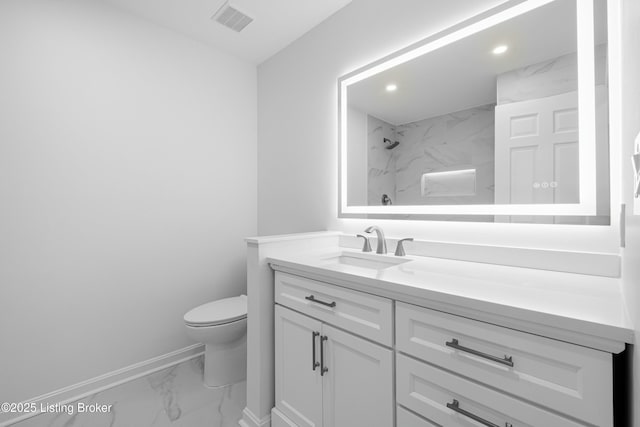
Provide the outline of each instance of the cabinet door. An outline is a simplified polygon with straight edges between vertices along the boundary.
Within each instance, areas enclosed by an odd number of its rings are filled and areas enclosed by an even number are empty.
[[[300,427],[322,427],[322,378],[320,374],[320,367],[312,365],[314,360],[319,361],[321,322],[280,306],[275,306],[275,363],[276,407],[293,422]],[[312,354],[315,340],[316,354]]]
[[[393,426],[393,354],[391,350],[325,324],[323,324],[323,334],[327,339],[323,344],[323,367],[327,369],[323,377],[323,411],[324,427],[354,427]]]

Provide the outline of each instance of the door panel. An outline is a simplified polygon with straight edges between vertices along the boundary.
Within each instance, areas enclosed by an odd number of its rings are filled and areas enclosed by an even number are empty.
[[[324,343],[324,360],[327,371],[324,375],[324,411],[324,427],[346,427],[393,426],[394,407],[393,386],[393,351],[325,324],[323,324],[323,333],[328,339]]]
[[[553,191],[554,203],[579,203],[579,186],[578,165],[575,161],[578,157],[578,141],[558,144],[554,146],[554,178],[551,184]]]
[[[319,367],[313,368],[314,355],[312,351],[314,338],[316,346],[316,361],[319,354],[319,343],[322,323],[318,321],[278,305],[275,306],[275,362],[276,407],[293,422],[300,427],[322,427],[322,380]]]
[[[510,153],[510,163],[511,165],[509,173],[510,177],[510,193],[509,197],[510,203],[537,203],[536,197],[539,194],[535,192],[532,184],[536,179],[536,171],[537,147],[533,146],[523,147],[514,148]]]
[[[499,204],[532,204],[579,203],[578,112],[577,91],[544,98],[498,105],[495,110],[496,122],[495,157],[495,202]],[[553,217],[514,216],[510,217],[500,216],[497,221],[552,223]]]

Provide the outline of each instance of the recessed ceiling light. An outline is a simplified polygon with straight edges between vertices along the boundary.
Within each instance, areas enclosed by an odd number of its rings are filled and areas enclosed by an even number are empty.
[[[396,91],[397,89],[397,85],[395,84],[388,84],[386,87],[386,91],[391,92]]]
[[[493,54],[498,55],[505,53],[508,49],[508,46],[506,45],[498,45],[500,46],[496,46],[492,51]]]

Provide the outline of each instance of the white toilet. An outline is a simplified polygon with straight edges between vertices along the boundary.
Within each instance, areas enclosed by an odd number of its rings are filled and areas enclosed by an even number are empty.
[[[247,309],[247,295],[239,296],[218,300],[196,307],[184,315],[185,326],[188,334],[193,339],[206,345],[204,360],[204,382],[207,387],[219,387],[239,382],[246,379],[246,368],[247,354],[246,347]]]

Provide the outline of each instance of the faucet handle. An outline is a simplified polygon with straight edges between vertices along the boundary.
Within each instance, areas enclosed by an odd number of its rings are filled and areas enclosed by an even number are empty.
[[[405,256],[406,254],[403,244],[403,242],[408,241],[412,241],[415,239],[411,238],[406,238],[399,240],[397,243],[395,254],[395,256]]]
[[[363,244],[362,252],[370,252],[372,251],[368,237],[361,234],[358,234],[357,237],[360,237],[364,239],[364,246]]]

